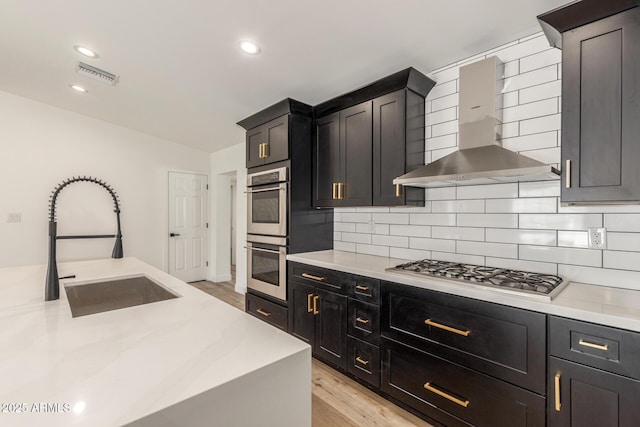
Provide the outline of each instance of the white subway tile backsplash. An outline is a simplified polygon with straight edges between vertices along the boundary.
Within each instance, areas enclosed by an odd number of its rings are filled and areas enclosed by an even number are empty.
[[[389,235],[400,236],[423,237],[431,237],[431,226],[411,225],[391,225],[389,231]]]
[[[555,213],[557,208],[557,198],[547,198],[498,199],[492,199],[486,200],[486,213]]]
[[[519,182],[519,197],[523,198],[526,197],[560,197],[560,181],[558,180],[556,181],[546,181],[524,182]]]
[[[371,235],[369,234],[357,233],[352,233],[342,232],[341,240],[345,242],[362,243],[370,244],[371,242]]]
[[[433,251],[432,254],[433,259],[444,261],[463,263],[479,265],[485,265],[485,257],[483,256],[464,254],[460,254],[444,252],[439,252]]]
[[[415,260],[428,259],[432,258],[431,251],[412,249],[392,247],[390,249],[390,257],[394,258],[398,258],[408,260]]]
[[[406,213],[392,212],[385,214],[373,214],[373,221],[377,223],[394,224],[409,224],[409,215],[411,214]]]
[[[517,183],[508,183],[504,184],[496,184],[473,186],[462,186],[457,188],[457,199],[477,199],[482,198],[486,199],[497,198],[510,198],[517,197],[518,191],[518,187]]]
[[[375,255],[385,257],[389,257],[390,252],[390,248],[386,246],[380,246],[361,244],[356,244],[356,252],[364,254]]]
[[[558,145],[558,131],[551,131],[549,132],[539,133],[509,138],[504,138],[501,140],[503,148],[518,152],[526,150],[541,149],[555,147]]]
[[[433,201],[431,205],[433,213],[485,213],[485,200],[449,200],[447,201]]]
[[[557,275],[557,264],[553,263],[548,263],[533,261],[528,261],[516,259],[486,257],[486,266],[495,267],[519,270],[545,274]]]
[[[611,250],[622,251],[629,251],[640,252],[640,234],[636,233],[629,233],[611,232],[607,232],[607,248]]]
[[[461,227],[457,227],[435,226],[431,228],[431,236],[434,238],[444,239],[467,240],[481,241],[485,240],[485,228]]]
[[[550,262],[565,264],[578,265],[596,267],[602,267],[602,250],[565,248],[557,247],[535,246],[521,245],[519,248],[519,259],[535,261]]]
[[[431,126],[446,122],[452,121],[457,119],[457,105],[449,108],[426,114],[425,121],[426,125],[431,125]]]
[[[377,235],[373,235],[370,242],[374,245],[391,246],[396,247],[409,248],[409,237],[403,236],[391,236]]]
[[[554,114],[554,115],[539,117],[520,121],[519,125],[520,127],[520,135],[525,135],[545,132],[557,130],[561,129],[561,119],[560,114]]]
[[[518,258],[518,246],[515,244],[493,243],[466,241],[456,241],[456,252],[461,254],[484,255],[490,254],[495,257],[506,258]]]
[[[558,104],[556,98],[552,98],[502,109],[503,114],[502,119],[503,123],[518,121],[531,118],[550,115],[558,113]]]
[[[559,99],[561,95],[561,80],[556,80],[547,83],[519,90],[519,102],[526,103],[537,101],[549,98],[555,98]]]
[[[640,205],[614,206],[560,206],[560,180],[426,189],[426,207],[398,208],[339,208],[334,210],[334,249],[411,260],[429,258],[560,275],[566,280],[640,290]],[[502,104],[503,123],[500,130],[503,147],[556,167],[560,164],[561,126],[561,51],[550,48],[543,33],[537,33],[435,70],[429,75],[438,83],[429,94],[425,103],[425,132],[425,162],[430,163],[458,149],[459,66],[496,54],[504,63],[498,71],[501,75],[502,92],[499,100]],[[587,227],[607,227],[607,248],[602,250],[587,249]]]
[[[437,149],[456,147],[457,145],[457,133],[452,133],[454,134],[450,134],[437,137],[430,138],[425,140],[425,149],[428,150],[439,150]]]
[[[558,246],[567,247],[588,248],[588,235],[586,231],[557,231],[558,235]]]
[[[640,272],[632,271],[588,267],[558,264],[558,275],[569,281],[615,287],[629,289],[640,290]]]
[[[456,218],[455,214],[437,213],[411,213],[410,216],[410,224],[415,225],[455,225]]]
[[[520,73],[523,73],[551,65],[560,63],[562,59],[562,53],[560,49],[550,48],[538,53],[520,58]]]
[[[409,237],[409,247],[413,249],[418,249],[435,251],[450,252],[455,252],[456,240],[447,240],[427,238]]]
[[[585,230],[589,227],[602,227],[602,215],[594,214],[520,214],[520,228],[563,230]]]
[[[518,228],[518,214],[458,214],[458,226],[482,227],[503,228]]]
[[[487,228],[486,231],[486,242],[493,242],[511,243],[533,245],[555,246],[557,242],[556,231],[550,230],[539,230],[517,229]]]
[[[504,79],[503,84],[504,84],[502,92],[509,92],[535,86],[552,81],[557,80],[558,78],[558,65],[552,65],[543,68]]]
[[[603,253],[603,267],[607,268],[640,271],[640,252],[631,252],[613,251],[605,250]]]
[[[610,231],[636,232],[640,232],[640,214],[604,214],[604,226]]]

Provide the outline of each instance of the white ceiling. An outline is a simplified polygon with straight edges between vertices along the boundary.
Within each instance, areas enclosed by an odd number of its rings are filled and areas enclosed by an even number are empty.
[[[118,0],[106,1],[84,0],[3,0],[0,10],[0,89],[210,152],[244,141],[243,131],[236,122],[288,96],[313,106],[411,65],[425,73],[449,63],[538,31],[536,16],[567,2],[563,0],[318,0]],[[121,76],[117,87],[108,86],[74,73],[78,59]],[[254,58],[237,49],[239,39],[255,39],[262,46],[262,53]],[[99,59],[84,58],[71,48],[75,43],[93,48],[101,55]],[[88,88],[89,94],[79,94],[68,88],[70,83],[80,83]]]

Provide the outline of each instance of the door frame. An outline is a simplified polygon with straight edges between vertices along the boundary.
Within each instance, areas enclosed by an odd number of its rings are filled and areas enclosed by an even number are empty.
[[[164,272],[169,273],[170,258],[169,249],[169,235],[170,231],[169,214],[170,173],[177,173],[198,175],[202,175],[206,177],[206,184],[210,190],[211,187],[210,176],[209,172],[203,172],[191,170],[169,169],[165,169],[165,181],[164,202],[163,219],[165,226],[163,244],[163,264],[162,268]],[[207,281],[210,276],[211,261],[210,259],[211,255],[209,246],[211,241],[211,227],[208,227],[206,247],[207,253],[206,260],[209,264],[206,268]],[[211,206],[211,201],[210,194],[208,191],[207,196],[206,213],[205,218],[206,222],[210,224]]]

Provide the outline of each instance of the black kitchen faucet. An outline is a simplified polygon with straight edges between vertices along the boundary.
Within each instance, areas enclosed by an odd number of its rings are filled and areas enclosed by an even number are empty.
[[[122,236],[121,232],[120,211],[118,198],[112,187],[100,180],[94,177],[78,176],[65,180],[54,189],[50,198],[49,209],[49,250],[48,265],[45,286],[45,301],[55,300],[59,299],[59,281],[56,258],[56,244],[58,239],[82,239],[105,238],[116,238],[111,257],[115,259],[123,257]],[[56,209],[56,204],[57,198],[60,192],[69,185],[78,182],[90,182],[98,185],[107,190],[113,199],[117,222],[117,233],[114,235],[81,235],[57,236]]]

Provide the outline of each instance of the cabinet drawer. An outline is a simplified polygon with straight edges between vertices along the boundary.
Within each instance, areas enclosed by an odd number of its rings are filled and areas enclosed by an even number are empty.
[[[350,275],[348,279],[348,295],[352,298],[373,304],[380,304],[380,280],[361,276]]]
[[[585,322],[550,316],[549,321],[549,342],[551,355],[640,380],[640,334],[632,332]]]
[[[473,425],[494,427],[541,426],[545,426],[545,398],[533,393],[402,344],[383,338],[382,345],[383,362],[382,367],[382,391],[388,393],[427,415],[434,414],[433,406]],[[439,419],[436,412],[434,418]]]
[[[286,331],[287,329],[287,308],[279,305],[257,296],[249,293],[246,293],[246,312],[277,327]]]
[[[349,336],[347,343],[347,352],[348,356],[347,363],[347,371],[377,388],[380,388],[380,351],[379,347],[364,342]]]
[[[289,278],[303,283],[312,284],[322,288],[324,287],[334,292],[345,294],[346,288],[346,273],[305,264],[289,262]]]
[[[374,344],[379,345],[380,324],[379,323],[379,306],[374,305],[351,299],[348,300],[348,334],[360,339]]]
[[[399,341],[443,357],[484,373],[491,375],[541,394],[545,392],[546,331],[546,315],[514,308],[388,282],[383,282],[382,297],[381,334]]]

